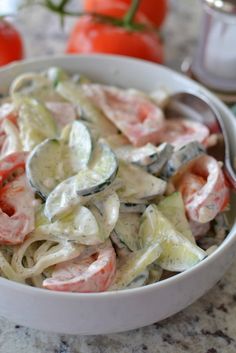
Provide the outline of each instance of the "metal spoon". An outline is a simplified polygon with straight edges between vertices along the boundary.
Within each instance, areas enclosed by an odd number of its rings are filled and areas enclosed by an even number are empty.
[[[165,109],[166,118],[169,119],[178,117],[200,122],[207,126],[211,133],[217,134],[222,136],[214,147],[210,147],[207,152],[218,160],[224,162],[224,169],[229,181],[234,189],[236,190],[236,173],[233,167],[231,162],[230,155],[229,142],[224,122],[220,114],[207,97],[202,94],[189,92],[180,92],[171,96],[168,101],[167,105]]]

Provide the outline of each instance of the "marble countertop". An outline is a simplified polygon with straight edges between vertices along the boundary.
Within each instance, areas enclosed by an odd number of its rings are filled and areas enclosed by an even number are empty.
[[[205,353],[236,353],[236,347],[236,261],[230,269],[216,286],[198,301],[180,313],[163,321],[147,327],[125,333],[99,336],[74,336],[50,334],[15,325],[0,317],[0,353],[7,353],[127,353],[180,353],[184,352]],[[178,70],[183,59],[187,55],[191,54],[195,47],[199,25],[200,7],[198,0],[172,0],[170,8],[170,12],[163,31],[166,45],[166,64]],[[37,8],[32,15],[32,10],[26,10],[17,18],[17,24],[25,39],[26,57],[35,57],[46,55],[61,54],[64,50],[66,39],[74,20],[67,20],[64,31],[62,31],[57,18],[41,9]]]

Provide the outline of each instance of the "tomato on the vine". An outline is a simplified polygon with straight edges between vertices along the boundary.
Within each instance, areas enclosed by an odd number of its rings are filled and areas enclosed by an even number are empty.
[[[138,14],[143,13],[155,26],[160,27],[163,23],[166,17],[168,8],[168,0],[141,0],[141,2],[138,10]],[[89,12],[93,12],[103,14],[105,15],[106,7],[114,7],[122,5],[126,5],[126,11],[133,0],[112,0],[114,1],[108,0],[84,0],[84,9]],[[115,14],[112,15],[115,16]]]
[[[112,17],[121,19],[127,12],[129,8],[128,4],[120,0],[111,2],[107,0],[98,0],[100,1],[92,0],[88,0],[90,1],[85,1],[85,11],[89,13],[95,13]],[[134,20],[139,23],[143,23],[148,25],[152,25],[150,21],[145,14],[140,11],[137,11],[135,15]]]
[[[2,19],[0,19],[0,66],[7,64],[13,61],[22,59],[24,50],[23,49],[23,45],[20,33],[19,33],[13,25],[7,21]]]
[[[157,33],[152,28],[148,29],[135,31],[103,22],[88,15],[80,18],[76,23],[70,35],[67,45],[66,53],[100,53],[115,54],[135,57],[159,63],[163,63],[163,46]]]

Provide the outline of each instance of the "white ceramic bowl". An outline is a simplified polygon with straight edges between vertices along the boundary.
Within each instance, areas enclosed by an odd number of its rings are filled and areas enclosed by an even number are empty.
[[[0,315],[19,324],[39,329],[61,333],[78,334],[101,334],[124,331],[144,326],[161,320],[183,309],[200,297],[218,281],[232,262],[236,249],[236,230],[235,217],[231,214],[234,224],[230,233],[219,248],[213,254],[191,269],[166,280],[142,288],[112,292],[88,294],[55,292],[31,287],[0,278]],[[71,72],[83,73],[95,81],[127,87],[132,87],[148,91],[164,85],[172,92],[187,90],[200,91],[209,97],[223,116],[230,140],[231,150],[236,152],[236,126],[235,119],[226,106],[208,91],[196,83],[187,78],[164,67],[142,61],[122,57],[95,55],[94,56],[52,57],[12,65],[0,70],[0,92],[4,91],[17,74],[28,71],[38,71],[54,65],[59,66]]]

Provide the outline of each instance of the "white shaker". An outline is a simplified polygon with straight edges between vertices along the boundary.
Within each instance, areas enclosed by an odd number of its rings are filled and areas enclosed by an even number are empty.
[[[192,63],[191,70],[193,74],[197,79],[210,88],[227,93],[236,92],[236,0],[202,0],[203,10],[203,15],[199,39],[198,46]]]

